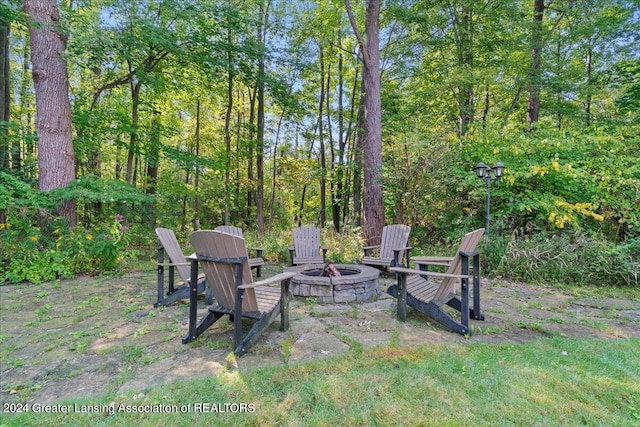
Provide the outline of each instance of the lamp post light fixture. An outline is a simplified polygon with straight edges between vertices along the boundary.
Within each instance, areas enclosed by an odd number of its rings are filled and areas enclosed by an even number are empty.
[[[481,162],[475,166],[474,170],[479,179],[485,180],[486,186],[486,205],[485,228],[485,234],[488,239],[489,233],[490,207],[490,187],[492,181],[500,181],[505,168],[501,162],[497,162],[492,168],[488,166],[485,163]]]

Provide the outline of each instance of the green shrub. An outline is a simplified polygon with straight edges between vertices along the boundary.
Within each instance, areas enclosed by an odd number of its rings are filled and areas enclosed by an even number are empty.
[[[327,257],[337,263],[353,263],[357,260],[362,257],[362,242],[360,229],[340,233],[336,233],[332,228],[321,229],[321,245],[328,248]],[[264,259],[271,262],[288,263],[290,259],[289,247],[293,244],[292,230],[284,231],[273,231],[265,235],[263,239],[258,239],[257,234],[252,231],[246,231],[243,233],[249,247],[259,247],[264,250],[263,255]]]
[[[364,256],[363,247],[364,245],[360,228],[356,228],[345,232],[337,233],[332,229],[326,229],[322,231],[322,245],[328,247],[327,255],[327,259],[331,259],[336,263],[344,263],[348,264],[355,263]]]
[[[631,239],[624,244],[616,245],[598,237],[592,237],[580,232],[549,235],[541,232],[523,239],[513,234],[507,237],[494,236],[482,249],[485,275],[534,283],[544,283],[558,285],[639,286],[640,264],[640,239]]]
[[[3,273],[0,280],[15,283],[24,282],[39,283],[61,277],[67,277],[79,273],[95,273],[117,270],[119,261],[124,257],[127,247],[126,230],[118,220],[107,226],[96,226],[89,230],[79,227],[73,230],[68,229],[60,219],[48,218],[45,227],[33,226],[38,222],[34,215],[29,215],[27,211],[8,210],[7,221],[0,230],[1,253],[0,260],[0,269]],[[41,217],[45,214],[40,212]]]

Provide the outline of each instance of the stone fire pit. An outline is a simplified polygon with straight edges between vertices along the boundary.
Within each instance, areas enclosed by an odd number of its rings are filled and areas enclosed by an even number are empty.
[[[315,298],[318,303],[339,303],[367,301],[379,295],[379,270],[368,266],[352,264],[335,264],[336,269],[340,272],[340,276],[331,276],[325,277],[320,275],[326,266],[322,264],[309,265],[289,267],[284,270],[298,273],[291,280],[290,287],[293,295],[298,296]]]

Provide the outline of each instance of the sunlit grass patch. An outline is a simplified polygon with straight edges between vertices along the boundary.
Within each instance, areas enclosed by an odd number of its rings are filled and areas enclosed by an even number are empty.
[[[237,368],[201,380],[174,384],[168,394],[165,387],[153,388],[140,397],[136,404],[171,403],[178,405],[202,400],[204,395],[209,402],[247,402],[255,406],[255,412],[218,414],[214,421],[209,417],[207,424],[220,425],[413,425],[418,420],[434,420],[430,425],[634,425],[637,421],[640,398],[640,361],[637,357],[638,339],[614,340],[552,338],[542,339],[521,345],[495,344],[430,345],[417,348],[378,347],[302,363],[244,371]],[[200,424],[205,414],[190,412],[172,414],[118,414],[108,419],[108,425],[128,425],[132,423],[189,425]],[[61,425],[72,420],[56,414],[38,414],[40,423]],[[31,414],[7,418],[7,425],[24,425],[36,420]],[[132,362],[143,357],[140,347],[122,348]],[[102,402],[131,402],[131,396],[111,395],[103,397]],[[89,424],[100,421],[97,416],[82,419]]]

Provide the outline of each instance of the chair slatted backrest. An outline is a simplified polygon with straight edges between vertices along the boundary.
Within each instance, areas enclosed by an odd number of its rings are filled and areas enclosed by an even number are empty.
[[[200,230],[191,234],[190,239],[197,255],[202,255],[214,258],[245,258],[242,268],[242,284],[248,284],[253,282],[252,276],[248,260],[247,250],[244,238],[213,230]],[[199,261],[205,274],[207,284],[212,290],[213,295],[217,303],[230,311],[234,309],[236,292],[235,275],[235,264],[206,261]],[[259,311],[254,289],[245,289],[243,300],[243,312]]]
[[[296,258],[307,258],[320,257],[320,229],[313,226],[304,226],[293,229],[293,238]]]
[[[411,229],[409,226],[401,224],[391,224],[383,227],[380,249],[380,258],[388,259],[392,259],[394,255],[393,250],[403,248],[407,246]]]
[[[241,228],[229,225],[222,225],[217,227],[214,230],[240,237],[243,237],[243,232]]]
[[[160,242],[168,256],[172,264],[176,264],[174,267],[184,283],[188,283],[190,279],[190,268],[173,230],[165,228],[157,228],[155,230]]]
[[[475,250],[483,235],[485,230],[484,227],[465,234],[463,238],[454,258],[445,273],[458,275],[461,274],[462,259],[459,252],[471,252]],[[433,298],[435,300],[441,300],[453,292],[459,280],[458,278],[445,277],[442,282]]]

